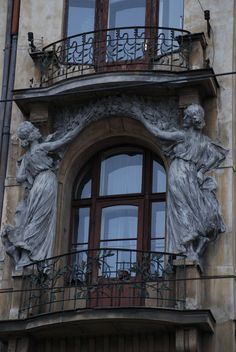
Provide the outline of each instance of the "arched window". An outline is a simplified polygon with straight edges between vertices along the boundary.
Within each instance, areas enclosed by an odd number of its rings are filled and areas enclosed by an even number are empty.
[[[73,190],[72,213],[72,250],[85,251],[96,249],[108,250],[112,248],[119,250],[119,258],[111,257],[107,259],[107,263],[114,273],[118,270],[125,267],[126,263],[133,264],[136,260],[137,251],[165,251],[165,220],[166,198],[166,174],[162,160],[148,150],[132,146],[113,148],[100,152],[91,159],[79,173],[76,179]],[[84,260],[81,256],[79,261]]]

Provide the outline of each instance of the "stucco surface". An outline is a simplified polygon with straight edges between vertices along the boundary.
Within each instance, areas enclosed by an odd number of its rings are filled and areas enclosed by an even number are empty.
[[[29,49],[27,33],[32,31],[34,34],[35,42],[35,46],[39,49],[62,38],[63,18],[63,8],[64,0],[51,1],[43,0],[34,1],[22,0],[21,3],[20,19],[19,24],[19,34],[16,71],[15,89],[30,87],[30,84],[35,84],[35,76],[37,79],[39,72],[29,54]],[[29,82],[34,77],[34,81]]]
[[[1,8],[0,15],[0,95],[1,97],[2,86],[1,81],[2,83],[3,72],[4,56],[5,38],[6,25],[7,9],[7,1],[5,0],[0,0],[0,10]]]

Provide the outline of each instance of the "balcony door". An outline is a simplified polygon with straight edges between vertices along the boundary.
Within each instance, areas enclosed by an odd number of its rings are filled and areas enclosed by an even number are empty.
[[[102,68],[105,63],[105,68],[116,69],[121,65],[122,69],[129,68],[137,69],[138,66],[146,64],[148,59],[149,41],[151,33],[150,30],[150,26],[157,26],[157,16],[151,16],[151,3],[153,3],[154,8],[154,13],[157,13],[157,1],[145,0],[138,0],[134,1],[124,0],[106,0],[106,11],[103,11],[103,21],[102,26],[105,30],[101,32],[101,54],[99,58],[100,61],[98,66]]]
[[[82,64],[93,65],[97,71],[101,71],[114,68],[116,69],[121,65],[122,69],[133,67],[135,68],[139,67],[146,66],[151,62],[150,58],[155,58],[156,53],[161,44],[156,42],[159,35],[163,48],[163,36],[157,28],[159,26],[181,28],[183,15],[183,0],[80,0],[67,0],[67,31],[66,36],[77,36],[69,41],[69,44],[76,53],[75,57],[80,60]],[[164,33],[164,37],[170,40],[171,33],[169,30],[168,33]],[[76,51],[74,49],[77,42]]]

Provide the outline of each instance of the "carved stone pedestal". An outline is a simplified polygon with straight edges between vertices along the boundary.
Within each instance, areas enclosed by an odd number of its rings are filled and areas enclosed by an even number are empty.
[[[193,261],[186,259],[182,259],[178,260],[175,260],[173,264],[176,268],[176,296],[180,300],[186,302],[179,308],[192,309],[190,310],[197,309],[201,309],[201,282],[200,278],[201,274],[201,270],[200,266],[195,264]]]
[[[176,297],[181,301],[185,302],[178,308],[182,309],[193,310],[201,309],[201,282],[200,278],[201,274],[201,268],[192,261],[186,259],[174,260],[174,265],[176,268]],[[201,352],[201,337],[198,329],[194,328],[186,328],[184,327],[176,330],[176,352]]]
[[[7,350],[6,348],[4,352],[28,352],[29,348],[29,338],[25,337],[23,338],[13,338],[9,340]],[[1,349],[0,351],[1,352]]]
[[[21,294],[20,290],[22,289],[22,277],[23,271],[21,270],[16,270],[12,273],[12,277],[14,281],[13,291],[11,303],[11,307],[9,315],[9,319],[18,319],[19,317],[19,303],[21,298]]]
[[[197,330],[198,329],[193,328],[191,329],[180,329],[176,330],[176,352],[201,352],[200,341],[200,335]]]

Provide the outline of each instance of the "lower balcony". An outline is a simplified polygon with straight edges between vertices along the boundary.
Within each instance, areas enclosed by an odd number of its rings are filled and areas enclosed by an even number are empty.
[[[69,351],[75,352],[81,349],[75,346],[82,346],[81,351],[97,352],[102,351],[143,351],[158,352],[179,350],[184,351],[185,346],[194,346],[193,350],[200,351],[197,347],[204,337],[211,338],[215,330],[215,320],[210,310],[193,304],[196,300],[196,295],[200,292],[196,266],[186,260],[182,257],[167,253],[142,251],[113,248],[82,250],[44,260],[25,267],[24,272],[14,277],[15,287],[12,293],[1,294],[6,303],[11,301],[11,308],[9,317],[4,320],[0,320],[0,343],[4,346],[13,344],[17,345],[16,352]]]
[[[78,251],[41,261],[26,267],[23,276],[23,287],[19,314],[19,318],[26,318],[41,314],[74,310],[97,308],[130,308],[134,307],[155,308],[185,309],[186,288],[185,273],[185,259],[178,256],[178,260],[173,254],[154,252],[146,252],[133,250],[105,248],[105,249],[86,250]],[[176,271],[178,271],[178,279],[176,279]],[[176,267],[176,262],[181,263]]]

